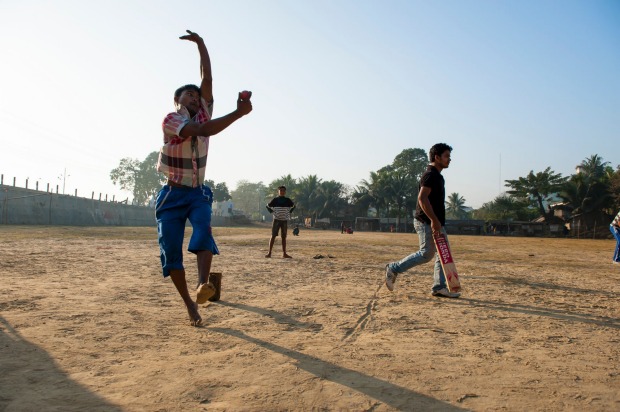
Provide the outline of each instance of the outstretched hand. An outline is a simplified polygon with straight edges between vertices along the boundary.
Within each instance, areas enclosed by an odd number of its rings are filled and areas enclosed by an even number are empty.
[[[197,43],[201,42],[204,40],[198,34],[189,30],[187,30],[185,31],[189,34],[178,37],[183,40],[188,40]]]

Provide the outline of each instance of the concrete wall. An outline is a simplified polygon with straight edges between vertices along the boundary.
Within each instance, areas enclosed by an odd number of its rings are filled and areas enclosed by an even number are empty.
[[[130,226],[156,226],[153,208],[96,200],[61,194],[39,191],[4,185],[0,185],[0,224],[64,225],[77,226],[99,226],[103,225]]]
[[[80,226],[156,226],[155,209],[150,207],[138,206],[79,197],[4,185],[0,185],[0,224],[21,225],[57,225]],[[212,226],[227,226],[248,223],[243,219],[236,219],[219,216],[212,216]]]

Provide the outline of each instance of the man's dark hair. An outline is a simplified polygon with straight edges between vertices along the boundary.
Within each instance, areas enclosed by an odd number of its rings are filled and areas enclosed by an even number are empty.
[[[279,190],[284,189],[282,190],[286,190],[286,187],[282,185],[283,186],[279,186],[278,189]]]
[[[452,151],[452,147],[444,143],[439,143],[432,146],[429,152],[429,156],[430,162],[434,162],[435,155],[436,156],[440,156],[447,150],[451,152]]]
[[[174,96],[176,98],[180,97],[180,96],[183,92],[187,90],[191,90],[196,91],[200,96],[201,91],[199,87],[195,85],[191,84],[187,84],[187,85],[182,86],[175,91]]]

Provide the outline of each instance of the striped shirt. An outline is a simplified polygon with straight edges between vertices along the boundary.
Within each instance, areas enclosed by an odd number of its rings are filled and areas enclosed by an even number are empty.
[[[611,224],[612,225],[618,227],[620,227],[620,212],[619,212],[614,219]]]
[[[273,215],[274,220],[286,220],[286,221],[290,219],[290,214],[295,207],[294,203],[291,199],[284,196],[278,196],[270,201],[270,202],[267,206],[267,208]]]
[[[211,119],[213,108],[213,101],[207,104],[205,100],[201,98],[201,107],[192,120],[187,109],[183,105],[175,112],[167,114],[162,123],[164,144],[161,148],[157,165],[157,170],[165,175],[168,180],[189,187],[197,187],[204,182],[209,145],[209,136],[195,136],[184,138],[180,136],[181,129],[191,121],[199,123],[205,123]]]

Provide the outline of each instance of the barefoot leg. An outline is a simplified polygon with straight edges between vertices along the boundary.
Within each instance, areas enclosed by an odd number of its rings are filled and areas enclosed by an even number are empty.
[[[187,306],[190,323],[191,326],[199,327],[202,323],[202,319],[198,311],[198,304],[194,303],[191,304],[193,305]]]
[[[185,275],[185,271],[181,269],[176,270],[170,270],[170,277],[172,281],[184,302],[187,308],[190,320],[190,324],[193,326],[200,326],[202,319],[199,314],[197,305],[192,299],[190,295],[187,286]]]

